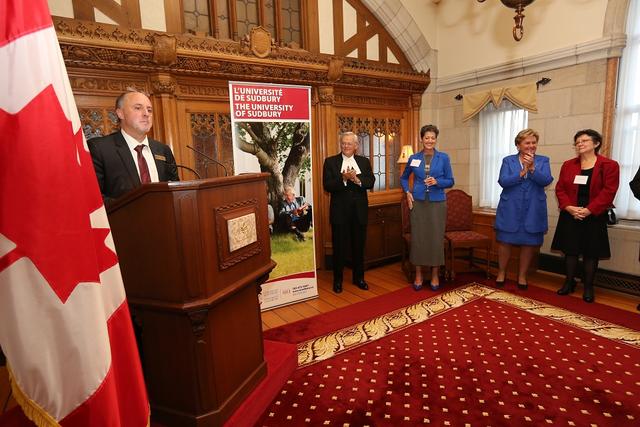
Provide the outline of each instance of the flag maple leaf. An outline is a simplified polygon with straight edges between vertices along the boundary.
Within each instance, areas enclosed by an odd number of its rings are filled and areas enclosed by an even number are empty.
[[[104,244],[110,229],[94,227],[91,223],[91,214],[98,209],[103,209],[90,155],[86,149],[81,129],[73,135],[71,122],[66,118],[52,86],[48,86],[16,114],[10,114],[0,109],[0,128],[4,131],[3,142],[0,146],[0,232],[16,246],[0,258],[0,272],[22,257],[29,258],[64,304],[79,283],[100,283],[99,274],[117,263],[117,256]]]

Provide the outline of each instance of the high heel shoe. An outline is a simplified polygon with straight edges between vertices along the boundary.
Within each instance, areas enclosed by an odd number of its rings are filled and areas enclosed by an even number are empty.
[[[415,292],[416,291],[420,291],[423,287],[422,283],[418,283],[414,282],[412,286]]]
[[[524,282],[526,283],[519,283],[518,281],[517,286],[517,288],[523,290],[529,289],[528,288],[528,283]]]
[[[574,292],[575,290],[576,284],[575,280],[566,280],[561,288],[557,290],[557,294],[560,295],[567,295]]]
[[[505,280],[507,279],[504,279],[500,281],[496,279],[495,282],[496,289],[497,288],[503,288],[505,285]]]
[[[430,287],[432,291],[435,291],[439,290],[440,286],[440,284],[435,284],[432,282],[430,282]]]

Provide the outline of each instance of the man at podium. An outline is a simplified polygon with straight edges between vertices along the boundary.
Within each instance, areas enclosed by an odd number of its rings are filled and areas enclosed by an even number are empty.
[[[147,133],[151,130],[153,113],[151,102],[147,95],[135,89],[129,89],[118,97],[116,101],[116,111],[120,124],[120,130],[106,136],[90,139],[88,143],[100,189],[105,205],[128,192],[145,183],[179,180],[175,159],[170,147],[160,142],[148,138]]]

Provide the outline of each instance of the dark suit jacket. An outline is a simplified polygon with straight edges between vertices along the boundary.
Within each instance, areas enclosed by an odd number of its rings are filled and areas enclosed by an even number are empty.
[[[362,224],[367,224],[368,214],[368,201],[367,190],[373,188],[375,179],[368,159],[361,156],[355,155],[355,160],[361,172],[358,176],[361,182],[361,187],[348,180],[346,186],[344,185],[341,173],[342,159],[342,153],[326,158],[323,167],[323,186],[326,192],[331,193],[330,210],[330,222],[333,224],[343,224],[347,222],[349,216],[347,210],[351,199],[355,202],[355,206],[358,222]]]
[[[524,228],[527,232],[534,233],[546,232],[548,228],[547,206],[545,189],[553,180],[550,169],[549,157],[535,154],[534,161],[535,171],[526,178],[531,185],[524,187],[525,179],[519,176],[522,168],[517,154],[505,157],[502,162],[498,182],[503,189],[500,196],[500,200],[497,209],[495,223],[495,228],[502,231],[513,232],[518,231],[520,214],[524,210]]]
[[[635,198],[639,200],[640,200],[640,168],[639,168],[631,182],[629,184]]]
[[[140,186],[141,184],[138,172],[130,150],[121,132],[117,131],[109,135],[89,140],[88,144],[99,185],[105,204]],[[174,157],[169,146],[148,138],[150,148],[154,158],[160,181],[179,181]]]
[[[600,215],[612,206],[619,184],[619,167],[618,162],[597,154],[597,159],[594,166],[590,182],[589,193],[590,202],[586,207],[594,215]],[[565,161],[562,166],[556,187],[556,193],[560,210],[564,210],[568,206],[577,206],[577,202],[578,184],[573,183],[576,175],[581,173],[580,159],[578,157]]]

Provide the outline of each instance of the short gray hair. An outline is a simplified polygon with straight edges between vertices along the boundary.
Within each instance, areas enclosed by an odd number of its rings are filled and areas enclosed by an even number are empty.
[[[120,109],[123,108],[124,100],[124,99],[128,94],[135,93],[140,93],[144,95],[148,98],[150,97],[148,93],[145,92],[134,87],[127,87],[125,91],[117,97],[115,105],[116,109]]]
[[[358,137],[354,132],[348,131],[340,134],[340,142],[342,142],[345,137],[353,136],[353,141],[354,143],[359,145],[359,141]]]

